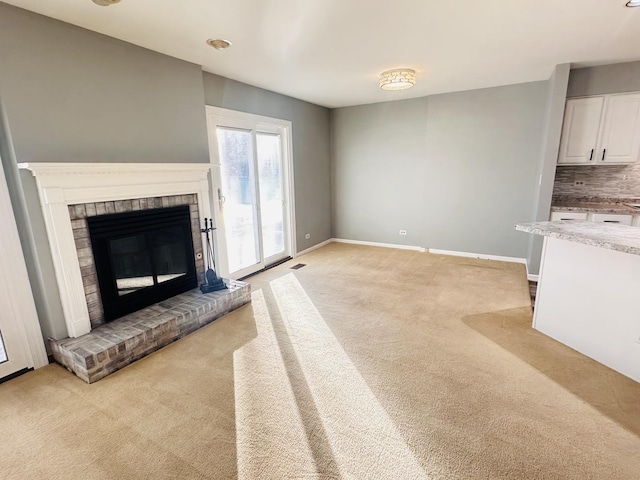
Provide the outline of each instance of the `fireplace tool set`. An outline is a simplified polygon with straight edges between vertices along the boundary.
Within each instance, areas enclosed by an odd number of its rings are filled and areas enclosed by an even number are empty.
[[[205,281],[207,282],[200,285],[200,290],[204,293],[208,293],[221,290],[228,288],[227,287],[223,280],[216,274],[215,267],[215,260],[213,246],[212,235],[209,235],[217,228],[213,226],[213,219],[204,218],[204,228],[200,231],[206,235],[206,253],[207,269],[205,275]]]

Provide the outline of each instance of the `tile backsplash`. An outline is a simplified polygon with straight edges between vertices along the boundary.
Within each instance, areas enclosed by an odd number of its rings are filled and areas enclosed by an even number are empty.
[[[557,166],[553,192],[555,196],[596,197],[619,198],[640,197],[640,163],[620,166],[614,165],[580,166]],[[576,185],[576,182],[585,182],[581,185]]]

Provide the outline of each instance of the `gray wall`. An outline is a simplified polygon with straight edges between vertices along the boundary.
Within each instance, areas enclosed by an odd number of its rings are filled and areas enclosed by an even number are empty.
[[[329,109],[208,73],[204,73],[205,102],[208,105],[293,121],[292,139],[293,147],[297,251],[304,250],[331,237],[331,173],[329,129]],[[304,239],[307,232],[312,236],[309,240]]]
[[[567,97],[573,97],[617,93],[640,91],[640,61],[638,62],[631,62],[592,67],[581,68],[572,70],[570,74]]]
[[[208,162],[208,149],[204,116],[202,79],[200,67],[71,25],[0,3],[0,81],[18,162]]]
[[[570,69],[569,63],[556,66],[548,83],[545,120],[538,172],[539,180],[534,207],[534,220],[539,221],[547,221],[549,217],[555,178],[557,161],[561,135],[566,95]],[[530,274],[538,274],[540,265],[543,243],[543,237],[536,235],[530,235],[527,259]]]
[[[296,193],[298,250],[302,250],[329,238],[331,234],[329,131],[329,111],[321,107],[212,75],[203,75],[201,67],[77,27],[0,3],[0,88],[6,112],[6,123],[12,145],[11,162],[18,162],[209,162],[205,114],[205,90],[208,104],[275,117],[292,120]],[[58,339],[67,335],[34,182],[27,174],[19,177],[11,164],[12,198],[25,244],[25,252],[43,333]],[[311,240],[304,240],[305,233],[311,233]],[[31,255],[27,243],[34,247]]]
[[[34,180],[27,174],[21,175],[22,183],[15,170],[15,162],[208,162],[208,156],[201,68],[197,66],[42,16],[0,3],[0,85],[6,116],[3,123],[4,149],[10,147],[10,153],[2,156],[14,164],[6,167],[7,175],[41,327],[45,337],[63,338],[67,335],[50,253]]]
[[[546,109],[548,81],[432,96],[410,100],[344,108],[332,111],[334,236],[341,238],[418,246],[429,248],[526,258],[529,250],[529,237],[513,230],[514,223],[533,220]],[[407,229],[407,236],[398,236],[399,229]]]

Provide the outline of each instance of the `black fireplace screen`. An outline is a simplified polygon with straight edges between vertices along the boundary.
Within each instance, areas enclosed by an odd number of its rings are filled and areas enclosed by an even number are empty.
[[[87,218],[106,322],[191,289],[197,287],[189,206],[182,206],[91,217]]]

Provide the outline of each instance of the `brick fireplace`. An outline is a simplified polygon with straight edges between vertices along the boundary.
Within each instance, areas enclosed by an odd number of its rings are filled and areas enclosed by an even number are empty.
[[[200,229],[201,217],[211,218],[209,198],[208,164],[21,164],[19,168],[31,171],[36,180],[69,338],[49,340],[55,359],[89,384],[160,348],[250,301],[250,286],[245,283],[226,280],[228,290],[206,294],[192,290],[105,324],[87,218],[114,213],[134,212],[166,207],[188,206],[191,223],[194,258],[198,280],[202,281],[205,266]]]
[[[93,329],[105,323],[96,270],[93,251],[89,237],[89,229],[87,223],[87,218],[103,215],[140,211],[179,206],[188,206],[190,211],[194,257],[197,279],[202,279],[205,269],[202,239],[200,232],[200,218],[196,194],[188,194],[184,195],[178,195],[100,202],[94,202],[72,205],[68,206],[78,260],[80,265],[85,297],[87,303],[89,318]]]

